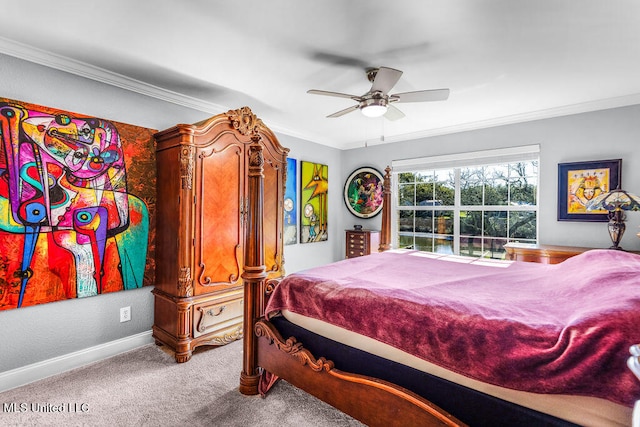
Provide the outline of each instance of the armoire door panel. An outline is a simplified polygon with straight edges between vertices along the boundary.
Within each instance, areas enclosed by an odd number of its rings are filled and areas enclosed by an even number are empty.
[[[202,178],[199,182],[198,195],[196,199],[196,213],[195,262],[196,274],[195,295],[210,292],[216,287],[239,286],[243,264],[242,241],[242,223],[244,212],[239,206],[244,205],[243,190],[244,186],[243,171],[244,153],[243,146],[235,141],[223,145],[224,141],[217,141],[214,149],[203,149],[198,155],[198,164]]]
[[[156,287],[172,294],[180,292],[178,288],[179,274],[177,264],[184,265],[188,260],[189,254],[179,249],[181,220],[180,197],[181,191],[180,182],[180,150],[175,148],[157,151],[156,156],[158,166],[157,195],[156,209],[163,214],[156,218],[156,269]]]
[[[282,184],[282,165],[269,161],[265,161],[264,166],[264,195],[263,228],[264,250],[265,248],[264,258],[266,270],[271,276],[275,273],[279,273],[281,268],[281,261],[282,253],[280,252],[281,246],[279,243],[282,239],[281,235],[282,231],[282,221],[278,221],[278,218],[282,217],[283,213],[279,211],[283,209],[280,202],[283,198],[280,193],[284,191]]]

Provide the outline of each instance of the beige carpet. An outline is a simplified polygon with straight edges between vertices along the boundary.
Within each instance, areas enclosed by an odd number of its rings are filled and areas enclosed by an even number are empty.
[[[265,399],[255,396],[245,396],[238,393],[239,375],[241,370],[242,342],[238,341],[223,347],[211,347],[197,351],[188,363],[177,364],[168,350],[151,344],[97,363],[80,368],[21,387],[0,394],[0,425],[6,426],[272,426],[362,426],[357,421],[285,382],[279,382]]]

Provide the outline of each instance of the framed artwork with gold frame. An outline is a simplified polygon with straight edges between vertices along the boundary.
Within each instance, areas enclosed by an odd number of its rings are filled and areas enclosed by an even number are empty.
[[[588,203],[600,194],[620,188],[621,182],[621,159],[564,163],[558,164],[558,221],[573,221],[604,222],[608,221],[608,210],[588,210]]]

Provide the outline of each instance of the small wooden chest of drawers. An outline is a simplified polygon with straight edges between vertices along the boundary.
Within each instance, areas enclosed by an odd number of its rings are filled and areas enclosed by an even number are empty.
[[[346,258],[353,258],[361,256],[368,255],[373,252],[377,252],[380,240],[380,232],[377,230],[366,230],[362,229],[360,230],[350,229],[346,231]]]

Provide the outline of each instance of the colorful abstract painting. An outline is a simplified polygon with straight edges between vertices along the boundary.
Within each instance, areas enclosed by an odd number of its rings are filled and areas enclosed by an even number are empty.
[[[345,203],[349,212],[359,218],[370,218],[375,216],[381,212],[383,205],[383,177],[381,173],[372,167],[363,167],[354,171],[346,180],[343,194]]]
[[[284,204],[284,244],[287,245],[296,244],[298,240],[297,222],[297,193],[296,189],[297,167],[297,160],[292,158],[287,158],[287,169]]]
[[[154,282],[155,178],[155,152],[153,138],[154,130],[12,100],[0,98],[0,263],[0,310],[10,309],[143,287]]]
[[[300,243],[308,243],[324,241],[328,239],[327,223],[328,213],[327,205],[328,181],[328,166],[323,164],[301,161],[301,189],[300,208],[301,212]]]

